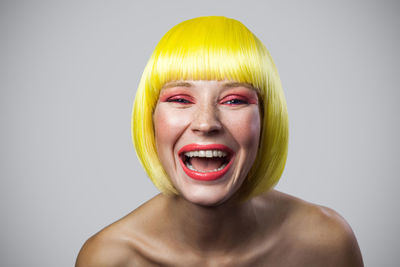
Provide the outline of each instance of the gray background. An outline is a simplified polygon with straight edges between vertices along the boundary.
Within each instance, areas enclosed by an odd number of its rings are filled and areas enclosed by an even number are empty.
[[[0,6],[0,110],[0,213],[0,266],[72,266],[83,241],[105,226],[123,216],[157,193],[136,159],[130,136],[130,115],[136,87],[145,64],[157,42],[166,31],[178,22],[201,15],[222,15],[238,19],[250,28],[265,44],[271,53],[279,70],[287,99],[290,118],[290,147],[286,170],[277,188],[306,200],[333,208],[343,215],[351,225],[358,239],[366,266],[398,266],[400,212],[398,207],[399,123],[399,52],[400,4],[394,1],[203,1],[62,1],[1,1]]]

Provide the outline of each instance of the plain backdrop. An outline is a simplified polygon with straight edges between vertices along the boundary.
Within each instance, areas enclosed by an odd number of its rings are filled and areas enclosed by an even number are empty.
[[[130,126],[131,109],[137,85],[147,60],[158,41],[167,30],[181,21],[202,15],[222,15],[240,20],[261,39],[270,51],[280,73],[288,104],[290,123],[290,141],[287,165],[277,189],[315,203],[333,208],[346,218],[356,234],[366,266],[398,266],[400,212],[398,207],[399,119],[400,5],[398,1],[235,1],[170,1],[0,1],[0,8],[0,215],[0,265],[6,267],[73,266],[79,250],[85,240],[102,228],[125,215],[158,193],[139,163],[131,143]]]

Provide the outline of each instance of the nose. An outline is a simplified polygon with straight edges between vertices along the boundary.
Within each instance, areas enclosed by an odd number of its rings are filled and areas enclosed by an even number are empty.
[[[219,119],[219,113],[217,109],[214,105],[203,105],[199,107],[198,107],[193,117],[192,124],[191,122],[191,127],[192,131],[200,134],[204,134],[209,135],[217,133],[222,130],[222,125]]]

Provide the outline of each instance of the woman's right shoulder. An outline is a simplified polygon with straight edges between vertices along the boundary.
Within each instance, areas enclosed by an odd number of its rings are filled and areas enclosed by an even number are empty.
[[[150,200],[126,216],[114,223],[106,227],[88,239],[82,247],[77,258],[75,267],[112,267],[135,266],[148,266],[149,264],[141,252],[141,240],[144,232],[146,231],[142,220],[146,215],[149,205],[154,200]]]
[[[89,238],[82,247],[79,253],[76,263],[75,267],[90,267],[94,266],[98,267],[107,266],[111,267],[124,266],[129,266],[130,262],[139,256],[131,246],[123,238],[107,233],[104,229],[90,238]]]

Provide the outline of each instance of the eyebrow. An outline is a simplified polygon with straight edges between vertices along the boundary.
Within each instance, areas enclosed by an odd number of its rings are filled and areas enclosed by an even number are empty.
[[[243,87],[254,90],[256,89],[248,83],[232,82],[228,82],[223,85],[224,89],[226,89],[238,87]],[[189,82],[181,81],[177,81],[175,82],[170,82],[166,84],[161,88],[164,89],[175,87],[192,87],[192,84]]]
[[[176,81],[178,82],[170,82],[165,84],[162,88],[163,89],[165,89],[175,87],[192,87],[192,84],[188,82],[180,81]]]
[[[228,82],[224,84],[223,87],[227,89],[231,88],[240,87],[244,87],[250,89],[255,90],[255,88],[249,84],[248,83],[232,82]]]

